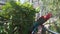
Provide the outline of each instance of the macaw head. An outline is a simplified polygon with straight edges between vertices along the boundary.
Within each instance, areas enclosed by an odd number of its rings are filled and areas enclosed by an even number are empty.
[[[52,14],[50,13],[46,14],[48,15],[43,16],[45,20],[49,20],[47,19],[51,18]]]
[[[47,21],[52,15],[53,14],[49,13],[48,14],[40,17],[37,21],[40,25],[41,25]]]

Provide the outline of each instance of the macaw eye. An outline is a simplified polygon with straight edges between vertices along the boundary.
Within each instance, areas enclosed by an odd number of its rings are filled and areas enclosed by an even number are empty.
[[[43,17],[46,18],[46,16]]]

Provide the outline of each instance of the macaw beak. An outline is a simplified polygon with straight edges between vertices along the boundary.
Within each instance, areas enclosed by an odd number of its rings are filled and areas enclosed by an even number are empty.
[[[53,14],[49,13],[43,17],[47,20],[53,16],[51,15]]]

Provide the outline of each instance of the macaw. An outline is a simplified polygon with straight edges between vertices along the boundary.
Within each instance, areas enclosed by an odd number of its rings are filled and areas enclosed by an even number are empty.
[[[41,25],[42,27],[43,23],[45,23],[52,15],[53,14],[49,13],[48,14],[40,17],[33,25],[30,30],[30,33],[33,33],[34,34],[34,33],[39,25]]]

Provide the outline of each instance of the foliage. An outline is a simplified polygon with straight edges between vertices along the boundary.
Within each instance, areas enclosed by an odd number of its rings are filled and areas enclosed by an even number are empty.
[[[10,34],[29,34],[29,30],[30,28],[33,24],[35,20],[35,13],[37,13],[37,12],[33,7],[32,5],[31,5],[27,2],[23,4],[19,3],[21,2],[16,2],[12,1],[7,3],[5,3],[7,4],[3,6],[2,9],[3,10],[0,15],[8,19],[9,20],[11,20],[7,22],[9,23],[6,23],[4,27],[5,33]],[[2,33],[3,33],[3,32],[2,31]]]
[[[60,1],[58,0],[43,0],[43,4],[44,4],[46,10],[49,12],[52,12],[53,16],[59,16],[60,12],[59,8],[60,10],[59,6],[60,8]],[[46,9],[46,8],[47,8],[48,9]]]
[[[59,18],[60,19],[60,0],[42,0],[43,1],[44,8],[45,10],[44,10],[44,13],[46,11],[46,12],[51,12],[53,14],[53,17],[58,17],[56,19]],[[59,29],[60,29],[60,25],[59,25],[60,23],[59,23],[59,20],[57,20],[56,22],[55,21],[53,25],[51,25],[51,30],[55,31],[60,33],[60,30]],[[54,25],[55,23],[57,23],[57,25]],[[58,27],[57,25],[59,25]],[[57,23],[58,22],[58,23]]]

